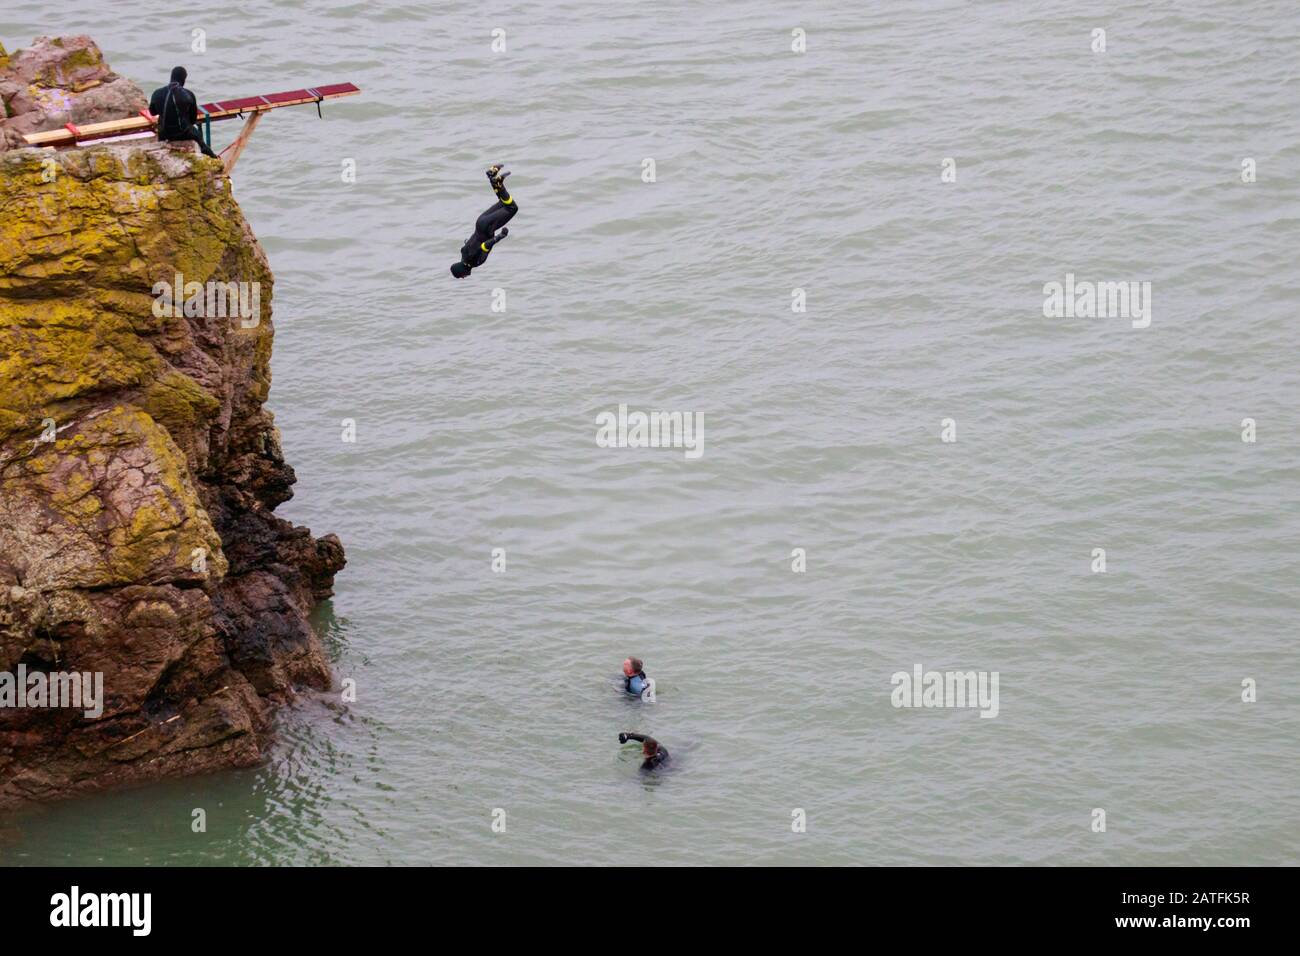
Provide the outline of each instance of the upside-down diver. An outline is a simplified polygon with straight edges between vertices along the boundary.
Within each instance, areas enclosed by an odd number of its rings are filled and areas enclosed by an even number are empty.
[[[511,174],[499,164],[493,164],[486,173],[498,201],[478,217],[473,234],[461,248],[461,260],[449,268],[455,278],[464,278],[470,275],[473,268],[483,265],[494,245],[510,233],[505,225],[519,210],[504,184],[504,179]]]

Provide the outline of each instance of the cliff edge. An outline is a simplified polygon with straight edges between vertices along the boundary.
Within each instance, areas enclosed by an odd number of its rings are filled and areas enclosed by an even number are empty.
[[[296,481],[265,403],[270,385],[272,274],[220,165],[192,147],[141,140],[56,152],[21,147],[21,133],[130,115],[146,104],[141,90],[109,71],[90,38],[38,38],[30,51],[0,52],[0,552],[0,676],[65,674],[102,674],[102,712],[7,702],[0,680],[0,805],[261,761],[269,742],[271,709],[301,686],[328,688],[332,673],[307,616],[344,564],[342,545],[333,534],[319,539],[273,514]]]

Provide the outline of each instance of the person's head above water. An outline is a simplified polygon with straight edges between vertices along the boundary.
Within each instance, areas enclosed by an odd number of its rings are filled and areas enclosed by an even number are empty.
[[[630,657],[625,659],[622,665],[623,672],[626,677],[632,677],[641,674],[643,670],[643,662],[638,658]]]
[[[642,769],[652,769],[669,757],[668,751],[660,745],[653,737],[635,732],[621,732],[618,737],[620,744],[625,744],[631,741],[637,741],[642,743],[642,754],[646,762],[642,765]]]
[[[450,270],[452,275],[457,278],[464,278],[470,275],[471,269],[467,264],[462,261],[451,265]]]
[[[170,81],[183,86],[187,79],[187,70],[182,66],[175,66],[171,72]]]

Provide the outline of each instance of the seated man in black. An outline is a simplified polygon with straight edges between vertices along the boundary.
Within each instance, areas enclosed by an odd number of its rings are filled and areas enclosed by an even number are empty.
[[[205,142],[197,125],[198,109],[196,98],[184,85],[188,74],[184,67],[178,66],[172,70],[170,83],[154,91],[150,99],[149,112],[157,118],[157,136],[160,141],[196,141],[205,155],[216,158],[217,156]]]
[[[505,225],[517,212],[517,206],[504,185],[504,179],[511,174],[498,164],[487,169],[487,175],[498,201],[478,217],[473,234],[461,248],[461,260],[450,267],[451,274],[457,278],[466,278],[472,269],[482,265],[495,244],[508,236],[509,232]]]

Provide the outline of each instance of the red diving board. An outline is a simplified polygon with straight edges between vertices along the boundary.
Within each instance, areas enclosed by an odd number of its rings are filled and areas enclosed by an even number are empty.
[[[274,108],[322,101],[361,93],[360,89],[351,83],[343,83],[222,101],[201,105],[199,111],[208,113],[214,121],[251,112],[259,112]]]
[[[251,114],[250,125],[240,135],[244,142],[251,131],[252,118],[274,108],[314,103],[319,104],[325,100],[359,94],[361,90],[352,83],[342,83],[209,103],[199,107],[199,125]],[[78,127],[70,123],[61,129],[29,134],[23,137],[28,145],[58,148],[66,148],[90,142],[152,131],[158,118],[149,115],[145,110],[141,115]],[[228,163],[228,168],[233,165],[233,160]]]

